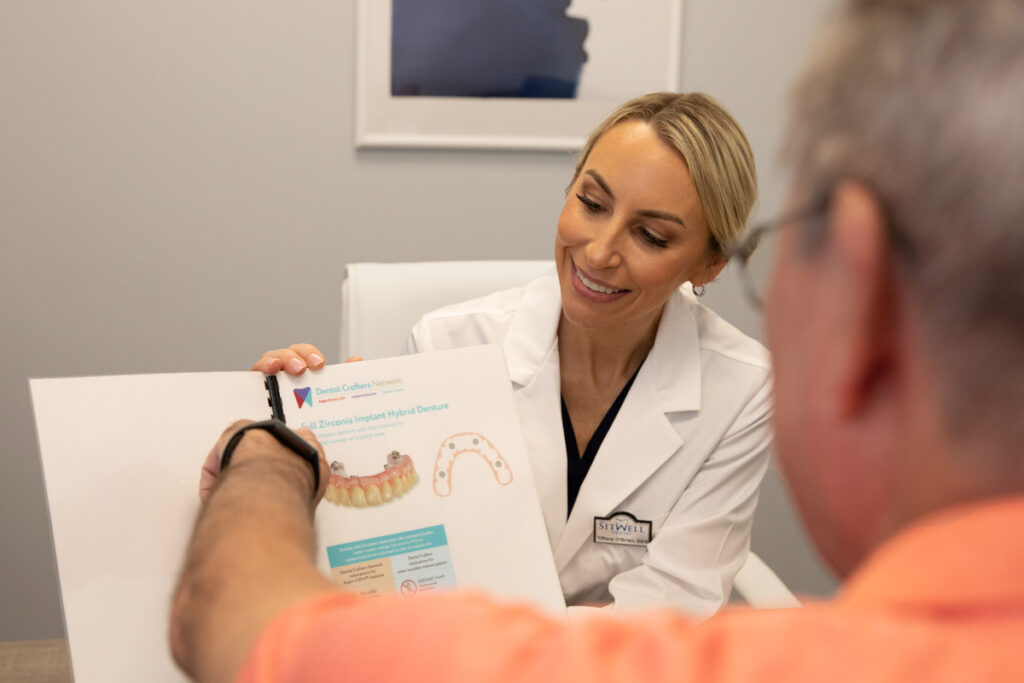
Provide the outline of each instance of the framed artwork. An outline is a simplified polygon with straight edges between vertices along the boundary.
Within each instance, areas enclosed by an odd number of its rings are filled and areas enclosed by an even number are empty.
[[[626,99],[655,90],[678,90],[684,0],[385,0],[359,0],[357,8],[356,147],[405,147],[575,150],[582,146],[586,133]]]

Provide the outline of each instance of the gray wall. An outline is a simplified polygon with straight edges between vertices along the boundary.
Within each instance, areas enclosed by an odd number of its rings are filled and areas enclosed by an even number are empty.
[[[8,0],[0,4],[0,273],[3,332],[0,347],[8,387],[0,396],[0,640],[60,637],[63,631],[50,533],[26,380],[30,377],[246,368],[263,350],[299,340],[317,342],[333,359],[338,352],[338,288],[344,263],[355,261],[548,257],[573,158],[559,153],[399,151],[356,152],[353,147],[354,4],[352,0],[275,2],[256,0],[149,2],[143,0],[65,1]],[[830,0],[688,0],[684,32],[683,87],[710,91],[730,107],[747,131],[757,154],[762,185],[761,216],[777,211],[786,187],[774,164],[787,87]],[[754,544],[793,587],[823,595],[835,587],[805,546],[776,473],[770,473]],[[729,277],[708,300],[746,331],[759,334],[759,320],[741,302]]]

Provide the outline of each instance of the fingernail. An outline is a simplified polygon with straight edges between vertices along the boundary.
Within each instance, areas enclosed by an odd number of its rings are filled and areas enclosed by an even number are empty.
[[[310,365],[315,366],[320,365],[324,363],[324,358],[319,355],[314,353],[310,355]]]
[[[298,359],[292,359],[287,363],[288,372],[292,374],[301,374],[306,369],[306,365],[302,361]]]

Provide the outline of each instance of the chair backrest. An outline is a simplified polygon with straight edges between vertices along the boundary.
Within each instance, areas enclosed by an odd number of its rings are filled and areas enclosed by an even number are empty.
[[[802,604],[769,566],[757,555],[751,550],[744,565],[734,579],[733,589],[747,604],[754,608],[766,609],[798,607]]]
[[[554,262],[547,260],[511,260],[507,261],[459,261],[403,263],[357,263],[348,265],[342,287],[340,361],[356,354],[368,359],[400,355],[412,328],[422,315],[434,309],[523,284],[542,274],[554,271]]]

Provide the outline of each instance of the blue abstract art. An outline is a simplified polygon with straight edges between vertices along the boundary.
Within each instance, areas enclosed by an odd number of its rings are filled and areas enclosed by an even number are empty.
[[[588,21],[568,16],[566,12],[570,3],[566,0],[392,0],[391,96],[535,98],[576,98],[581,71],[587,60],[583,45],[588,33]]]

